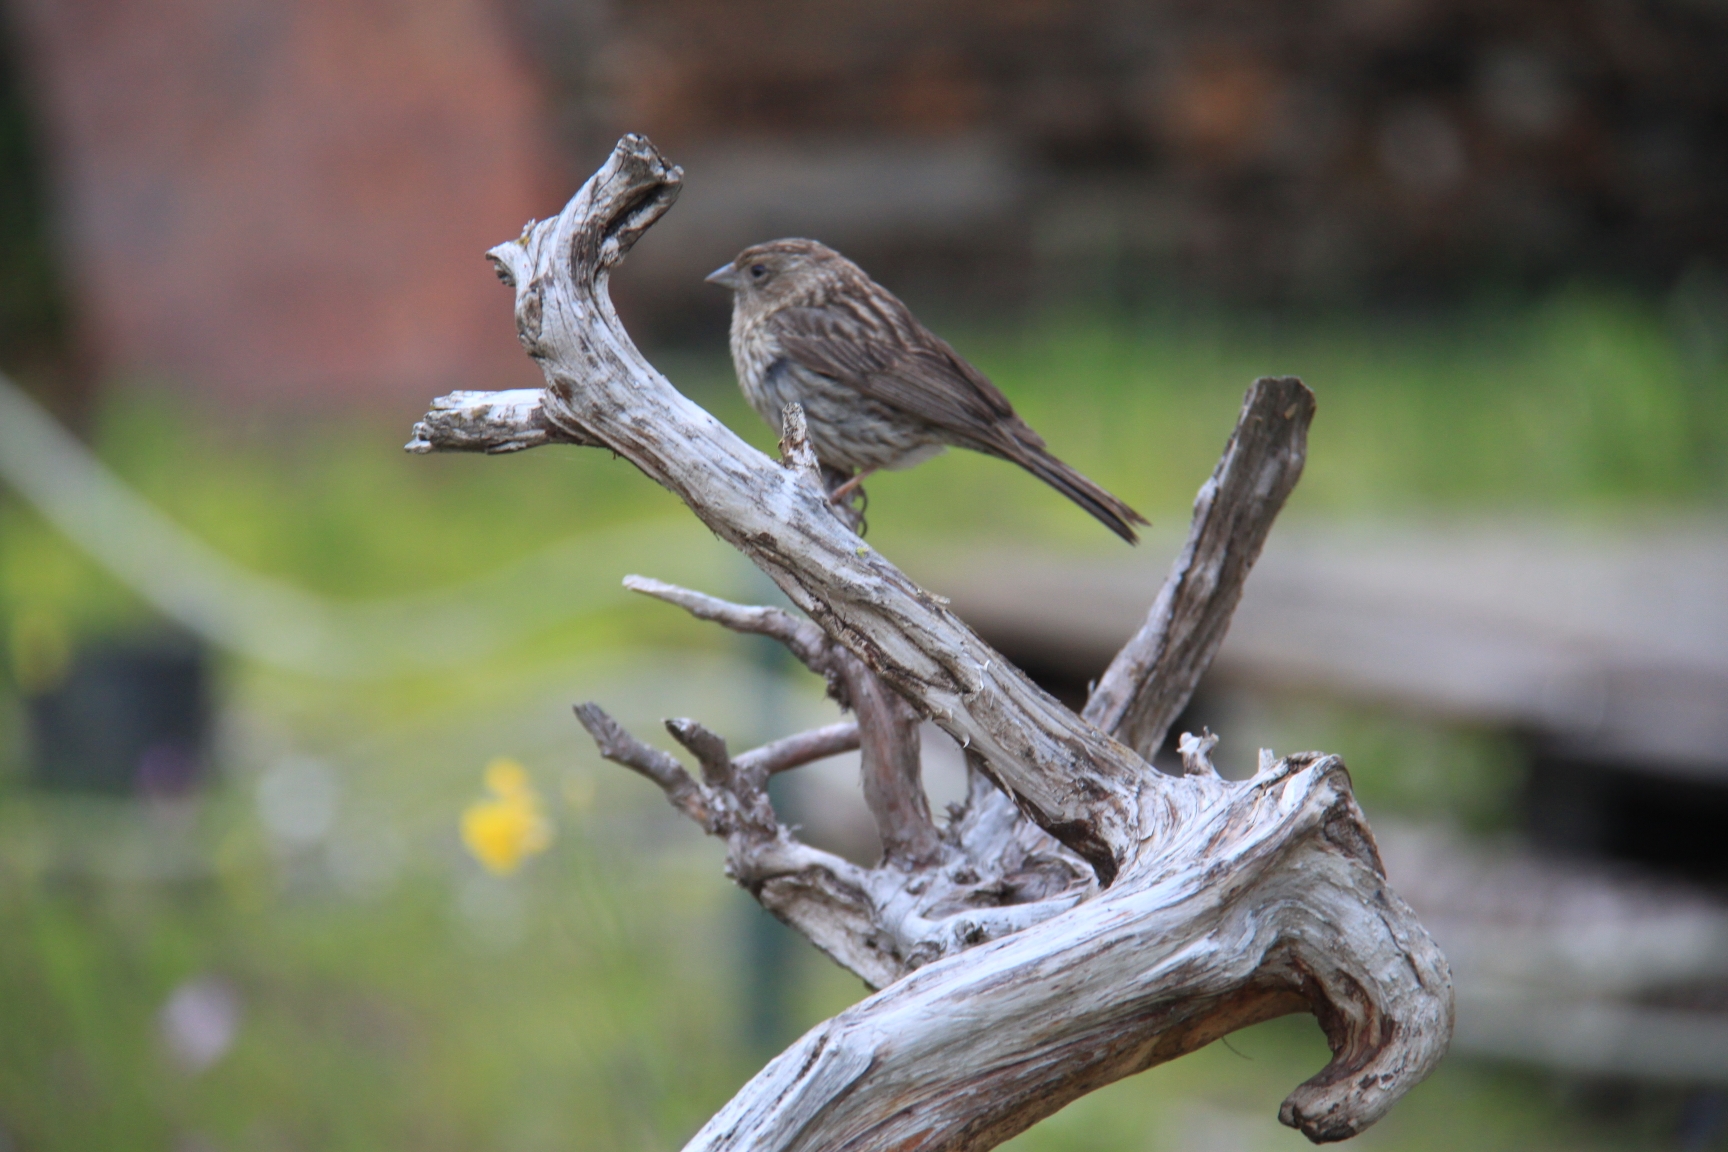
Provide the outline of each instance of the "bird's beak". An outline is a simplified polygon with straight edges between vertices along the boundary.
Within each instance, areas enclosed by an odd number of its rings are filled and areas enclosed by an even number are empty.
[[[729,262],[705,277],[705,282],[716,284],[736,292],[740,286],[737,269],[733,263]]]

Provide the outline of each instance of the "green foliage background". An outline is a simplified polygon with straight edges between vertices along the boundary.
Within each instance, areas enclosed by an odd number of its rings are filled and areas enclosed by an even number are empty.
[[[553,621],[481,660],[353,684],[295,675],[223,657],[215,784],[194,804],[168,808],[45,793],[26,785],[23,694],[13,679],[0,689],[0,1137],[20,1149],[674,1149],[770,1054],[750,1035],[746,965],[754,908],[720,876],[720,850],[678,822],[644,783],[600,763],[567,713],[571,700],[596,698],[646,733],[660,715],[700,715],[741,743],[827,714],[815,684],[765,668],[728,637],[616,590],[616,578],[636,570],[747,596],[751,577],[665,494],[605,452],[550,450],[503,458],[414,458],[400,453],[407,423],[361,417],[285,431],[270,420],[198,426],[186,402],[133,387],[112,392],[94,439],[105,462],[177,521],[244,566],[338,601],[395,598],[457,586],[569,542],[570,582],[518,592],[562,601]],[[1309,466],[1288,518],[1530,517],[1606,525],[1658,515],[1720,518],[1728,495],[1728,375],[1718,318],[1692,306],[1577,288],[1535,303],[1490,304],[1437,319],[1256,319],[1197,311],[1100,320],[1054,314],[1021,329],[952,332],[1062,455],[1154,518],[1178,530],[1255,375],[1300,374],[1320,396]],[[1086,1099],[1018,1139],[1023,1152],[1299,1146],[1273,1119],[1283,1093],[1326,1061],[1311,1019],[1276,1021]],[[1569,1084],[1526,1071],[1452,1060],[1360,1143],[1381,1149],[1662,1147],[1674,1116],[1666,1096],[1615,1113],[1581,1110]],[[1489,830],[1507,821],[1512,752],[1499,738],[1343,706],[1300,708],[1278,719],[1298,743],[1344,752],[1371,814],[1453,819]],[[872,543],[913,572],[941,549],[991,541],[1112,556],[1121,545],[1056,495],[996,461],[954,453],[870,484]],[[9,494],[0,499],[0,620],[52,620],[75,645],[162,626],[146,606]],[[458,845],[455,823],[492,755],[517,756],[547,796],[559,835],[551,851],[506,881],[483,876]],[[342,779],[340,815],[327,843],[292,850],[270,840],[254,803],[259,776],[287,755],[321,757]],[[230,981],[244,1009],[236,1047],[203,1074],[187,1074],[163,1057],[156,1014],[177,984],[204,973]],[[739,401],[722,355],[661,355],[670,377],[760,448],[775,439]],[[805,948],[782,982],[794,1026],[805,1027],[861,995],[858,984]],[[340,852],[383,844],[395,855],[387,876],[357,886],[340,881]]]

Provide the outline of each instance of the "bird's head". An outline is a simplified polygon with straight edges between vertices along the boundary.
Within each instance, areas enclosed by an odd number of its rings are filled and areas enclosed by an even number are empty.
[[[830,282],[843,277],[852,265],[843,256],[818,242],[802,239],[781,239],[747,247],[735,258],[706,277],[707,282],[721,285],[734,293],[736,308],[746,312],[767,312],[783,307],[820,303]]]

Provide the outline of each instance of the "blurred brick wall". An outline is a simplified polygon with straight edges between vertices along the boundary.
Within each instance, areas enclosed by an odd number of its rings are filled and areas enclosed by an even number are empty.
[[[895,204],[894,184],[934,184],[977,168],[942,160],[939,144],[994,156],[995,186],[973,198],[993,205],[966,236],[959,216],[919,241],[986,256],[1038,279],[1155,277],[1241,299],[1369,299],[1599,274],[1663,286],[1698,262],[1728,259],[1728,7],[1716,0],[839,0],[813,5],[794,0],[640,0],[608,10],[580,2],[582,35],[539,38],[564,97],[567,123],[588,123],[585,161],[620,127],[642,128],[688,164],[687,211],[706,213],[703,164],[732,174],[709,182],[716,201],[757,199],[749,226],[725,227],[716,208],[683,247],[719,234],[762,236],[824,223],[809,170],[837,151],[883,185],[877,199]],[[837,217],[826,225],[887,256],[910,203],[885,212],[875,241]],[[967,198],[953,191],[936,197],[935,212]]]
[[[744,244],[777,235],[808,234],[841,246],[920,307],[989,308],[1030,299],[1118,299],[1170,291],[1242,301],[1379,301],[1608,275],[1660,288],[1696,268],[1728,268],[1728,8],[1719,0],[755,0],[365,0],[165,0],[146,9],[109,0],[10,0],[51,160],[80,353],[108,373],[156,373],[232,394],[289,399],[339,393],[417,402],[434,390],[534,380],[480,252],[558,205],[623,130],[645,130],[687,169],[680,205],[646,237],[616,282],[621,309],[642,334],[719,338],[727,302],[700,277]]]
[[[493,387],[537,378],[514,339],[509,296],[499,287],[481,253],[557,202],[556,160],[545,149],[543,100],[507,17],[484,0],[163,0],[145,5],[109,0],[13,0],[10,13],[21,65],[33,83],[80,342],[106,376],[153,375],[260,402],[298,404],[337,394],[365,401],[418,401],[450,387]]]

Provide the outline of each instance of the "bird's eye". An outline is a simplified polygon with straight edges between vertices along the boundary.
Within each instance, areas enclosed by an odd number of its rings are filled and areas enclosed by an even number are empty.
[[[759,280],[766,274],[767,270],[765,265],[761,264],[755,264],[750,267],[749,271],[752,278]]]

